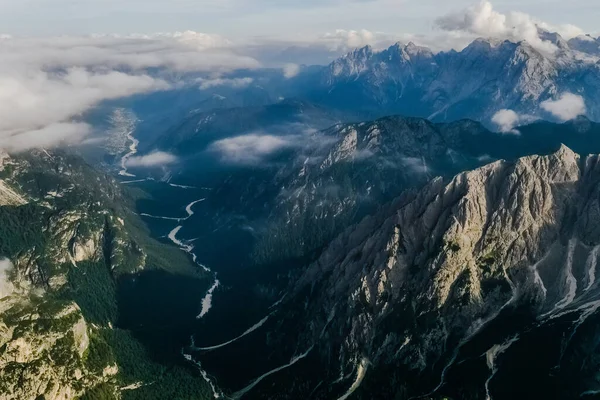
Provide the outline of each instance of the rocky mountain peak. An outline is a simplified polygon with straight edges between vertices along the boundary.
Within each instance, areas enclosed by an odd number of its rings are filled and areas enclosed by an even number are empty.
[[[410,43],[404,45],[397,43],[385,50],[377,52],[370,48],[358,49],[333,62],[322,73],[321,80],[323,88],[313,93],[320,93],[318,101],[335,103],[336,107],[358,108],[362,112],[369,111],[378,115],[391,114],[404,114],[424,116],[436,120],[451,120],[469,118],[488,123],[499,109],[509,109],[529,115],[544,115],[539,105],[542,101],[555,98],[561,93],[580,93],[586,100],[586,104],[594,104],[591,100],[596,98],[595,86],[587,85],[585,89],[573,83],[583,74],[590,79],[599,79],[594,63],[597,59],[598,45],[593,39],[582,42],[575,50],[558,34],[545,32],[545,41],[558,48],[558,52],[544,52],[525,41],[515,42],[481,38],[474,41],[460,52],[445,52],[433,53],[430,49]],[[588,115],[593,117],[597,112],[593,106],[588,106]]]
[[[363,47],[355,49],[344,56],[344,58],[356,60],[365,60],[371,57],[372,57],[373,53],[374,53],[373,49],[371,45],[367,45]]]
[[[490,51],[495,48],[505,42],[503,42],[490,38],[477,38],[466,47],[463,51],[469,52],[472,51]]]
[[[433,53],[428,47],[418,46],[413,43],[414,42],[410,42],[404,47],[404,51],[411,57],[433,58],[434,54]]]
[[[574,38],[573,38],[568,41],[568,45],[571,49],[592,55],[596,56],[600,56],[600,41],[596,38],[589,35],[580,35]]]
[[[350,77],[359,75],[368,69],[368,64],[373,55],[373,51],[372,46],[368,45],[364,47],[356,49],[353,51],[348,53],[330,64],[329,69],[331,76],[327,82],[332,82],[331,79],[338,77]]]
[[[538,33],[541,40],[550,42],[555,45],[559,49],[563,50],[565,49],[569,49],[569,44],[559,33],[555,32],[551,32],[547,30],[538,27]]]

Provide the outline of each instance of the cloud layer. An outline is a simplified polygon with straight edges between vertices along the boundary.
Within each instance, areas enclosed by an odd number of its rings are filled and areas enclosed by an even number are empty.
[[[557,100],[547,100],[541,103],[541,108],[551,114],[556,118],[562,121],[568,121],[586,113],[586,108],[584,99],[581,96],[570,93],[563,93]]]
[[[125,164],[129,167],[157,167],[170,165],[175,163],[179,160],[176,156],[170,153],[160,151],[156,151],[146,155],[130,157]]]
[[[219,155],[222,162],[231,164],[248,165],[259,165],[270,156],[282,150],[298,147],[300,143],[298,135],[278,136],[268,134],[252,133],[231,138],[219,140],[210,145],[209,150]]]
[[[244,78],[231,78],[233,79],[224,78],[204,79],[202,78],[197,81],[200,83],[200,89],[204,90],[212,88],[221,86],[225,86],[237,89],[242,88],[248,87],[253,82],[253,78],[246,77]]]
[[[23,151],[33,147],[48,147],[76,143],[92,131],[91,127],[82,122],[81,116],[88,110],[104,101],[171,88],[177,81],[173,79],[173,73],[206,72],[216,74],[238,68],[253,68],[261,65],[251,57],[237,54],[230,42],[219,36],[187,31],[182,33],[126,36],[61,37],[47,38],[15,38],[5,35],[0,42],[0,147],[10,151]],[[206,86],[228,84],[237,86],[249,83],[243,79],[230,82],[214,79],[200,84]]]
[[[553,26],[523,13],[514,12],[503,14],[494,9],[490,1],[482,1],[464,10],[438,18],[434,24],[444,32],[437,36],[402,34],[388,34],[371,30],[336,29],[324,34],[297,35],[290,39],[251,38],[239,43],[233,43],[219,35],[189,31],[143,35],[120,35],[68,36],[41,38],[21,38],[0,34],[0,147],[12,151],[23,151],[33,147],[48,147],[77,143],[94,130],[83,122],[83,114],[104,101],[176,87],[182,79],[204,75],[196,82],[201,90],[224,86],[242,88],[254,83],[252,78],[226,77],[225,72],[237,69],[251,69],[266,65],[280,67],[284,78],[293,78],[302,70],[299,64],[324,63],[351,49],[369,44],[377,49],[385,47],[396,41],[411,41],[431,47],[434,51],[452,48],[461,49],[475,36],[489,36],[501,39],[526,40],[542,51],[553,53],[557,47],[540,35],[539,28],[558,32],[567,38],[580,34],[582,30],[571,25]],[[557,118],[566,120],[586,111],[582,99],[567,94],[556,100],[542,103],[542,108]],[[522,118],[503,110],[494,119],[502,131],[509,132],[517,125],[523,123]],[[251,147],[250,158],[263,147]],[[363,6],[362,2],[356,1],[353,6]],[[232,147],[237,143],[223,143]]]
[[[0,69],[0,146],[11,151],[19,151],[34,147],[51,147],[57,144],[77,141],[91,131],[91,127],[83,123],[74,120],[90,108],[102,101],[155,90],[161,90],[170,87],[165,81],[153,78],[145,74],[135,75],[114,71],[91,71],[80,67],[70,68],[66,70],[48,71],[29,65],[4,65]]]

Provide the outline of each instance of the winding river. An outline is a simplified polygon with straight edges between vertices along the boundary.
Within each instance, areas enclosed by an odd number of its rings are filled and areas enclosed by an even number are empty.
[[[137,153],[137,148],[139,144],[139,140],[136,139],[132,134],[131,130],[127,135],[127,137],[131,142],[129,148],[129,152],[124,155],[121,159],[120,165],[122,169],[118,172],[120,176],[131,177],[136,177],[136,175],[129,173],[127,167],[127,161],[133,156]]]

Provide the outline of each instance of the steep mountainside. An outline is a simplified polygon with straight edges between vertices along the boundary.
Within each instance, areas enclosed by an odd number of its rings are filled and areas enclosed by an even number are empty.
[[[166,377],[159,366],[153,363],[130,333],[115,327],[119,316],[117,289],[121,278],[137,275],[147,270],[168,268],[175,273],[185,273],[195,280],[202,277],[182,253],[176,249],[156,242],[149,238],[140,220],[127,208],[130,201],[122,192],[115,180],[93,170],[77,157],[58,152],[51,154],[42,150],[26,155],[10,155],[3,153],[0,157],[0,254],[3,258],[0,262],[0,396],[4,399],[85,399],[138,398],[135,388]],[[194,385],[199,397],[203,396],[204,388],[201,380]]]
[[[337,125],[316,135],[315,141],[324,144],[316,149],[295,155],[294,162],[283,168],[277,169],[273,179],[266,183],[262,180],[252,187],[253,182],[231,179],[212,195],[219,197],[223,193],[238,190],[253,194],[268,204],[269,222],[257,228],[265,234],[257,241],[256,256],[260,259],[303,256],[317,250],[350,224],[358,221],[398,195],[407,188],[420,187],[436,176],[449,177],[462,171],[478,167],[496,159],[513,159],[530,154],[547,154],[554,151],[564,142],[580,153],[600,152],[600,126],[583,119],[563,124],[539,123],[520,128],[520,135],[506,135],[490,132],[481,125],[471,121],[460,121],[448,124],[436,124],[417,118],[387,117],[373,122]],[[274,192],[278,195],[270,200],[258,194]]]
[[[277,379],[251,386],[256,398],[345,398],[353,392],[353,398],[560,399],[572,399],[597,393],[600,385],[597,374],[600,352],[597,346],[597,311],[600,306],[597,263],[600,240],[600,156],[580,157],[564,146],[549,156],[528,156],[513,162],[498,161],[470,172],[461,173],[448,182],[436,178],[420,191],[405,195],[339,236],[290,288],[276,314],[265,343],[275,359],[296,356]]]

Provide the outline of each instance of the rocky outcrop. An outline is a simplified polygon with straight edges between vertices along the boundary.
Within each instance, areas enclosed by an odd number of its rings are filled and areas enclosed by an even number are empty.
[[[16,192],[8,185],[4,181],[0,179],[0,205],[21,205],[27,202],[24,197],[20,195]]]
[[[115,181],[102,176],[74,157],[35,150],[32,155],[3,156],[0,185],[0,211],[3,221],[0,231],[0,256],[9,258],[12,263],[2,261],[11,268],[1,268],[0,283],[9,288],[0,300],[0,398],[5,399],[76,399],[101,384],[103,391],[117,393],[119,369],[107,344],[98,346],[99,323],[110,326],[115,299],[108,297],[113,289],[110,276],[138,271],[145,266],[146,254],[129,233],[124,218],[126,212]],[[73,281],[73,276],[85,277],[90,274],[89,281]],[[90,314],[96,318],[91,325],[85,318]],[[104,281],[97,276],[106,276]]]
[[[43,299],[34,297],[28,302],[20,300],[2,314],[3,320],[0,331],[0,341],[2,348],[0,355],[0,393],[4,399],[10,400],[38,399],[40,395],[47,399],[71,399],[76,398],[95,385],[106,382],[108,376],[100,375],[90,370],[86,364],[86,355],[89,350],[89,327],[82,316],[79,307],[74,303],[51,304]],[[3,303],[11,300],[3,299]]]

